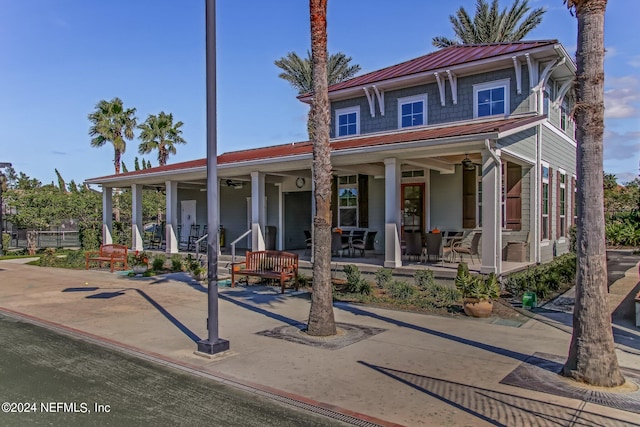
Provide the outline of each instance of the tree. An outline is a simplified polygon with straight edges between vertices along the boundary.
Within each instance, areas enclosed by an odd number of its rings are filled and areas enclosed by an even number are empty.
[[[327,41],[326,22],[327,0],[310,0],[311,41],[313,72],[313,98],[311,112],[312,123],[315,130],[313,140],[313,165],[312,170],[314,185],[315,210],[313,231],[314,235],[313,244],[314,261],[313,266],[313,287],[308,324],[308,334],[315,336],[327,336],[336,334],[336,329],[332,303],[333,303],[331,275],[331,231],[332,217],[330,204],[332,171],[330,156],[329,133],[330,120],[327,75]]]
[[[145,169],[149,169],[153,167],[152,166],[150,160],[147,160]]]
[[[535,9],[528,15],[524,17],[529,10],[528,0],[515,0],[508,12],[506,8],[499,12],[498,0],[493,0],[490,9],[487,0],[477,0],[475,16],[471,19],[464,7],[460,7],[455,15],[449,16],[455,35],[455,39],[450,39],[442,36],[434,37],[431,43],[438,48],[442,48],[460,44],[481,44],[516,41],[521,40],[542,21],[542,17],[546,11],[543,7]]]
[[[119,175],[120,171],[121,156],[126,150],[126,143],[125,139],[132,140],[134,136],[134,129],[138,120],[135,116],[136,109],[132,108],[124,109],[122,100],[116,97],[110,101],[102,100],[95,106],[95,111],[88,115],[88,119],[92,124],[89,131],[89,135],[93,137],[91,141],[91,147],[102,147],[105,143],[110,142],[114,148],[114,159],[115,173]]]
[[[65,182],[62,176],[58,170],[56,169],[58,168],[54,168],[54,170],[56,174],[58,182],[58,187],[61,191],[66,192],[67,192],[67,187]]]
[[[138,157],[136,156],[134,160],[134,170],[136,171],[140,170],[140,166]]]
[[[16,184],[17,184],[18,176],[15,170],[12,166],[9,166],[5,168],[5,172],[6,182],[8,188],[15,188]]]
[[[612,387],[623,384],[625,380],[619,367],[615,351],[610,314],[608,310],[607,275],[603,197],[604,70],[604,17],[607,0],[563,0],[571,12],[575,12],[578,22],[576,93],[576,104],[574,108],[576,127],[578,179],[577,256],[576,296],[573,317],[573,332],[568,356],[561,373],[578,381],[597,386]]]
[[[312,65],[312,56],[311,52],[307,51],[307,58],[302,58],[294,52],[290,52],[285,56],[274,62],[276,66],[283,70],[279,77],[289,82],[293,87],[297,89],[299,94],[310,93],[314,92]],[[352,58],[346,56],[342,51],[329,56],[326,73],[327,73],[328,85],[335,84],[350,79],[360,71],[361,68],[359,64],[350,65]],[[313,140],[313,128],[310,110],[307,125],[309,140]]]
[[[139,153],[142,154],[150,153],[154,150],[158,150],[158,161],[160,166],[166,165],[169,154],[176,154],[175,144],[184,144],[187,142],[181,137],[182,131],[183,122],[179,121],[174,124],[172,113],[167,114],[162,111],[157,115],[149,115],[145,122],[137,127],[141,130],[139,137],[142,141],[139,147]]]
[[[122,171],[123,173],[127,173],[128,171],[128,170],[125,163],[124,162],[123,160],[122,163]]]

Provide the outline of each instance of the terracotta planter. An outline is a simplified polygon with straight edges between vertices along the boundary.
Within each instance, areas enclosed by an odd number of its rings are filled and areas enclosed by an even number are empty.
[[[491,300],[480,300],[476,298],[465,298],[463,304],[465,314],[472,317],[485,318],[490,316],[492,312],[493,304]]]

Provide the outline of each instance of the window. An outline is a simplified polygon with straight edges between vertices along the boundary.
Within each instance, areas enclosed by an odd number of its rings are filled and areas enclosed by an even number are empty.
[[[402,98],[398,98],[398,127],[402,128],[425,125],[427,124],[427,96],[425,93],[424,95],[420,95]]]
[[[541,240],[549,240],[549,229],[550,225],[549,214],[549,199],[550,195],[549,176],[549,166],[543,164],[541,169],[542,187],[541,214],[542,212],[541,229]]]
[[[573,197],[573,225],[577,225],[578,211],[577,188],[577,181],[575,176],[572,177]]]
[[[551,100],[552,92],[552,88],[549,82],[548,81],[544,88],[543,101],[543,113],[547,115],[548,117],[549,111],[549,107]]]
[[[358,211],[358,188],[357,175],[351,175],[347,176],[338,176],[338,207],[339,211],[338,218],[338,227],[357,227]]]
[[[508,78],[504,80],[474,85],[474,117],[481,117],[497,115],[507,115],[509,111],[509,88],[510,82]]]
[[[336,118],[336,126],[335,133],[337,137],[352,135],[356,135],[360,133],[359,122],[360,106],[340,109],[335,110]]]
[[[560,237],[563,237],[567,235],[566,230],[566,175],[563,171],[559,171],[559,219],[558,232]]]
[[[569,124],[568,107],[567,101],[563,99],[563,101],[560,108],[560,126],[562,130],[566,132],[568,128]]]

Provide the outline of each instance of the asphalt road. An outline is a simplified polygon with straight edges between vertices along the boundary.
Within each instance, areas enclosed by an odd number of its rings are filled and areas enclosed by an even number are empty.
[[[86,342],[68,337],[37,326],[0,316],[0,402],[2,406],[0,426],[44,425],[67,426],[207,425],[212,426],[336,426],[345,424],[213,381],[161,366]]]

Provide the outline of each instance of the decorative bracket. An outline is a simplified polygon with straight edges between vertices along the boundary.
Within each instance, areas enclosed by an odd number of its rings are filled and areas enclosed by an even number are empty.
[[[564,57],[561,59],[557,58],[553,61],[547,64],[547,65],[543,71],[538,83],[534,89],[539,89],[545,87],[547,81],[551,75],[551,74],[556,68],[565,63],[566,59]]]
[[[529,74],[529,79],[530,89],[534,90],[535,84],[538,80],[538,64],[536,60],[532,58],[531,57],[529,53],[526,53],[525,56],[527,63]]]
[[[372,86],[375,92],[379,105],[379,109],[381,116],[384,116],[385,109],[384,104],[384,91],[378,89],[377,86],[374,85]]]
[[[371,117],[375,117],[375,101],[373,97],[373,94],[370,93],[367,87],[363,87],[366,97],[368,101]]]
[[[522,68],[521,64],[515,55],[512,58],[514,66],[515,72],[517,90],[517,94],[521,94],[522,92],[521,82],[522,80]]]
[[[434,73],[439,90],[440,100],[443,107],[445,106],[445,83],[444,78],[441,78],[438,72]]]
[[[573,83],[573,79],[567,79],[567,80],[563,82],[561,87],[560,88],[556,98],[553,103],[555,107],[558,107],[563,101],[566,94]]]
[[[454,106],[455,105],[457,105],[457,77],[454,73],[449,70],[446,70],[450,83],[451,92]]]

